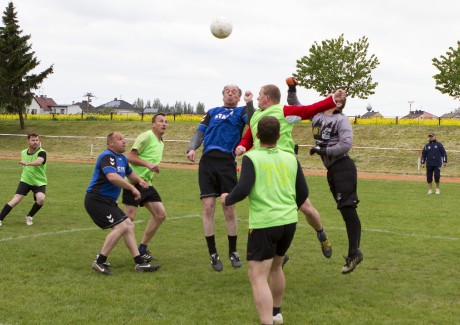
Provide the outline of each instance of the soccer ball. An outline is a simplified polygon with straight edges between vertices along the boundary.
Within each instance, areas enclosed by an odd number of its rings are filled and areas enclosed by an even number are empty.
[[[232,30],[232,24],[230,20],[225,17],[219,16],[221,17],[217,17],[211,22],[210,29],[212,34],[217,38],[222,39],[226,38],[231,34]]]

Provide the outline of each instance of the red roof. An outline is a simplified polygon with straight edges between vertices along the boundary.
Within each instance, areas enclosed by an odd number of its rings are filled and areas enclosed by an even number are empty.
[[[41,97],[34,97],[34,98],[42,109],[45,111],[52,111],[51,106],[54,106],[58,104],[51,98],[43,97],[39,96]]]

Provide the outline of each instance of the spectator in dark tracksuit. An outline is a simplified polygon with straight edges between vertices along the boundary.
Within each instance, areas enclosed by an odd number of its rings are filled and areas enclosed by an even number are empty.
[[[435,133],[430,133],[428,137],[429,137],[429,142],[423,147],[421,162],[422,166],[426,163],[428,190],[428,194],[432,194],[432,189],[433,173],[436,185],[436,189],[435,193],[440,195],[439,183],[440,185],[440,172],[442,165],[446,166],[447,162],[447,155],[442,143],[437,141]]]

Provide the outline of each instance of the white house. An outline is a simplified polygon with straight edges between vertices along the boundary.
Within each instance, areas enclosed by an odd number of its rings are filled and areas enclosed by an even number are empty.
[[[32,102],[28,108],[26,110],[27,114],[48,114],[53,113],[51,106],[57,106],[57,103],[51,98],[47,98],[46,96],[42,95],[41,96],[37,96],[33,98]]]

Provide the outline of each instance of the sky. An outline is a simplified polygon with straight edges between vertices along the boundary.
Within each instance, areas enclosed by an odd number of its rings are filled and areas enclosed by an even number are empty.
[[[366,99],[348,98],[346,114],[351,116],[364,114],[368,105],[386,117],[403,116],[414,110],[421,109],[438,116],[460,107],[460,102],[436,90],[433,76],[439,72],[432,64],[432,59],[443,55],[460,40],[460,0],[390,0],[380,1],[358,0],[343,1],[299,0],[172,0],[166,1],[144,0],[82,0],[76,1],[54,0],[14,0],[14,4],[23,34],[31,36],[32,49],[40,63],[35,72],[39,72],[54,64],[54,73],[46,79],[36,93],[50,97],[62,105],[85,100],[84,94],[93,93],[92,104],[97,106],[117,98],[132,103],[138,98],[152,101],[158,97],[163,104],[173,105],[177,100],[195,105],[199,102],[204,102],[206,109],[222,105],[222,88],[228,84],[236,84],[244,91],[253,91],[255,104],[260,87],[266,84],[276,84],[282,91],[282,103],[286,102],[286,78],[297,71],[296,61],[306,55],[314,43],[337,38],[343,33],[345,40],[356,42],[365,35],[369,43],[368,55],[375,54],[381,63],[372,73],[373,81],[378,82],[375,94]],[[233,21],[233,33],[226,39],[216,39],[210,32],[210,23],[218,15]],[[298,97],[303,104],[310,104],[322,99],[316,91],[298,88]],[[2,14],[9,1],[1,0]]]

